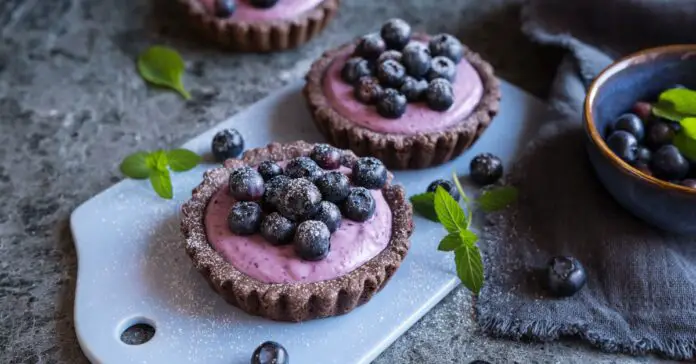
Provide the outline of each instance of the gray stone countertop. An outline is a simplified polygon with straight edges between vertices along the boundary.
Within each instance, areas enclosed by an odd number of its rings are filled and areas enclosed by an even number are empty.
[[[444,31],[456,34],[495,65],[499,75],[542,98],[546,93],[561,54],[556,50],[543,49],[530,43],[519,31],[519,1],[507,0],[346,0],[337,18],[320,37],[301,49],[274,55],[224,54],[165,34],[177,27],[156,27],[149,0],[1,0],[0,5],[0,201],[0,363],[86,363],[75,338],[72,315],[77,260],[68,224],[69,213],[78,205],[121,179],[117,166],[124,156],[139,149],[175,146],[209,128],[290,81],[301,78],[312,61],[326,48],[334,46],[375,28],[389,17],[401,17],[429,33]],[[379,357],[375,363],[466,363],[477,358],[496,363],[642,362],[646,360],[600,354],[574,343],[536,344],[495,340],[481,335],[472,319],[470,295],[462,289],[455,291]],[[135,72],[134,60],[140,51],[154,43],[173,44],[188,62],[185,83],[195,97],[186,103],[175,93],[148,88]]]

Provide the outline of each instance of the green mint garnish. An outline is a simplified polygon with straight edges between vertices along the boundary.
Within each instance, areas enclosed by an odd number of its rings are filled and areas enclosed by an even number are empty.
[[[135,179],[144,179],[149,178],[152,186],[156,193],[161,197],[167,199],[173,198],[173,191],[170,173],[170,169],[176,172],[181,172],[189,170],[195,167],[201,161],[201,157],[192,151],[185,149],[175,149],[170,151],[158,150],[151,152],[137,152],[126,157],[120,165],[121,172],[127,177]]]
[[[183,60],[177,51],[168,47],[160,46],[152,46],[141,54],[138,58],[137,63],[138,70],[142,78],[151,83],[159,86],[168,87],[178,92],[186,99],[192,98],[182,83],[182,77],[185,67]]]
[[[674,136],[673,143],[686,158],[692,161],[696,161],[696,117],[688,117],[681,120],[680,124],[682,129]]]
[[[656,104],[653,105],[652,109],[652,113],[659,117],[678,122],[685,118],[696,116],[696,91],[683,88],[676,88],[667,90],[661,93]]]
[[[484,278],[482,256],[477,245],[478,237],[470,228],[475,205],[486,213],[504,208],[514,202],[518,196],[518,192],[516,188],[508,186],[490,189],[482,193],[477,200],[473,202],[468,198],[459,181],[457,175],[453,172],[453,179],[462,197],[463,207],[445,190],[439,186],[433,194],[432,192],[415,195],[410,198],[416,212],[429,219],[440,223],[449,232],[439,243],[438,250],[447,252],[454,251],[456,271],[461,282],[474,294],[478,294],[484,283]]]

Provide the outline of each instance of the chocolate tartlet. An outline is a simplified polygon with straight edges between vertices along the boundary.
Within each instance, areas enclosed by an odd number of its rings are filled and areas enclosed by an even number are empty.
[[[229,19],[233,13],[221,14],[216,10],[206,9],[205,3],[212,0],[176,0],[192,29],[202,36],[212,41],[225,49],[243,52],[269,52],[286,50],[295,48],[307,42],[321,32],[334,17],[340,5],[340,0],[321,0],[316,6],[288,17],[263,17],[251,19]],[[254,1],[246,0],[235,0],[245,6]],[[260,10],[268,10],[261,7]]]
[[[310,67],[303,92],[316,126],[329,142],[336,147],[353,150],[358,156],[374,156],[383,161],[387,167],[394,169],[420,169],[444,163],[458,156],[471,146],[485,130],[497,113],[501,96],[500,84],[494,73],[493,67],[478,54],[458,43],[454,37],[447,35],[428,36],[424,34],[410,33],[410,26],[397,19],[389,22],[404,29],[405,41],[393,48],[388,41],[380,43],[378,34],[371,34],[332,50],[327,51]],[[455,52],[449,52],[448,56],[455,61],[432,55],[430,71],[417,70],[418,76],[410,74],[406,54],[411,43],[420,43],[422,48],[428,48],[426,57],[430,59],[433,37],[441,37],[459,44]],[[443,105],[419,95],[412,96],[414,90],[422,93],[412,86],[420,82],[429,83],[425,86],[437,88],[433,83],[444,83],[449,89]],[[346,90],[347,79],[352,77],[355,96]],[[410,82],[408,88],[393,83],[394,77],[402,77],[402,83]],[[457,91],[476,92],[475,96],[457,95]],[[353,62],[358,66],[345,72],[349,62]],[[380,106],[379,97],[391,97]],[[449,118],[448,123],[439,123],[441,118]],[[466,103],[466,111],[461,111],[461,103]],[[375,48],[384,52],[375,56]],[[469,77],[476,88],[468,85]],[[391,34],[382,27],[382,34]],[[345,62],[343,69],[336,62]],[[433,70],[440,73],[431,77]],[[368,65],[361,68],[360,61]],[[377,88],[372,97],[368,94]],[[456,69],[462,73],[455,75]],[[405,102],[408,98],[408,110]]]
[[[373,295],[383,288],[396,271],[405,257],[410,246],[409,238],[413,228],[412,209],[401,186],[390,184],[391,174],[379,192],[383,195],[391,214],[391,231],[385,248],[356,268],[335,278],[308,282],[291,282],[271,283],[254,278],[229,262],[211,243],[206,223],[208,206],[219,201],[215,198],[226,185],[233,170],[259,165],[265,161],[282,162],[310,156],[314,146],[302,141],[285,144],[272,143],[266,147],[246,151],[240,159],[228,159],[223,166],[206,172],[202,183],[193,190],[192,198],[182,206],[181,230],[185,238],[186,250],[196,268],[206,279],[212,288],[229,303],[250,314],[280,321],[302,321],[344,314],[370,300]],[[351,151],[341,151],[340,164],[351,169],[359,160]]]

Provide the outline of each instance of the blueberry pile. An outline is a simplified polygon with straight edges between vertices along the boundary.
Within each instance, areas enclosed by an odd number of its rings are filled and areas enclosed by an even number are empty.
[[[610,125],[607,133],[606,144],[618,157],[643,172],[660,179],[696,189],[696,168],[679,150],[673,143],[673,138],[680,128],[679,124],[651,115],[651,104],[644,102],[639,102],[634,105],[632,112],[621,115]]]
[[[236,9],[237,5],[237,0],[215,0],[215,16],[222,18],[227,18],[233,15]],[[249,0],[248,3],[252,6],[261,9],[267,9],[272,7],[276,5],[279,0]]]
[[[440,34],[433,37],[427,43],[411,40],[411,26],[402,19],[391,19],[383,25],[380,32],[366,35],[360,38],[352,55],[342,67],[341,76],[344,82],[353,85],[355,98],[364,104],[375,105],[378,113],[385,118],[398,118],[406,112],[408,103],[425,102],[431,110],[444,111],[450,108],[454,102],[454,92],[452,83],[456,77],[457,64],[463,59],[464,47],[455,37],[447,34]]]
[[[310,261],[322,260],[330,253],[330,235],[339,228],[343,218],[361,222],[368,220],[374,215],[376,204],[370,190],[383,188],[387,180],[387,170],[380,160],[372,157],[359,158],[352,167],[350,178],[336,169],[340,168],[343,155],[341,151],[326,144],[316,144],[309,157],[299,157],[288,161],[284,168],[271,161],[264,161],[256,167],[241,167],[232,171],[229,178],[229,193],[236,200],[229,211],[228,224],[231,231],[239,236],[259,233],[270,243],[276,245],[294,244],[296,254],[302,259]]]

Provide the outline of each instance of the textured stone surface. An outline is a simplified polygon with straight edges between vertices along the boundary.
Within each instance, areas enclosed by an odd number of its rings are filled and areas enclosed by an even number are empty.
[[[69,213],[80,203],[121,179],[116,166],[124,156],[138,149],[175,146],[214,125],[287,82],[299,78],[324,48],[341,43],[372,28],[389,17],[400,16],[428,32],[447,31],[458,35],[497,66],[500,75],[541,97],[545,95],[558,58],[558,52],[540,49],[529,43],[519,31],[517,0],[444,0],[436,2],[415,0],[346,0],[339,16],[321,37],[299,50],[273,55],[229,55],[206,49],[196,42],[168,37],[154,21],[148,0],[1,0],[0,7],[0,209],[0,363],[84,363],[72,326],[73,291],[76,272],[76,257],[68,226]],[[530,344],[491,340],[479,334],[471,318],[470,297],[460,289],[445,300],[383,354],[376,363],[465,363],[476,358],[497,362],[626,362],[630,359],[600,354],[568,344]],[[195,97],[186,103],[176,94],[147,87],[137,75],[133,61],[138,53],[152,43],[171,43],[185,56],[188,72],[184,82]]]

